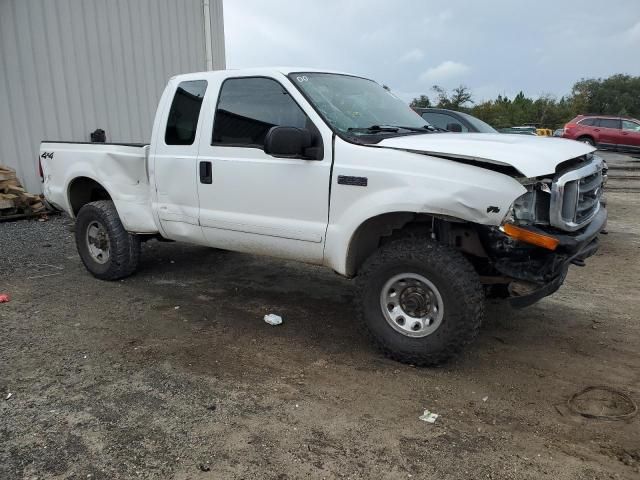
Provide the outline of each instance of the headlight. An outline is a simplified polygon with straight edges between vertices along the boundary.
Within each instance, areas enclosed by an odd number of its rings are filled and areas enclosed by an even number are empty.
[[[549,218],[550,192],[548,185],[544,184],[538,184],[529,191],[517,198],[513,203],[503,222],[523,225],[536,224],[548,224]]]
[[[523,224],[534,223],[536,218],[536,191],[531,191],[524,194],[515,200],[512,206],[513,217],[514,223]]]

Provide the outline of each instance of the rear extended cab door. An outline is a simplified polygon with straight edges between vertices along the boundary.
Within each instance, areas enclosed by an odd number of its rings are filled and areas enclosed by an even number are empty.
[[[241,76],[231,71],[210,87],[203,110],[207,112],[202,127],[198,159],[200,171],[197,186],[200,205],[199,218],[207,243],[213,247],[280,257],[318,264],[322,263],[329,208],[329,192],[332,158],[332,133],[284,74]],[[270,128],[278,125],[309,129],[322,149],[322,157],[316,160],[277,157],[266,153],[263,148],[264,137]]]
[[[154,211],[163,236],[170,239],[206,244],[199,223],[199,209],[197,179],[197,167],[198,141],[201,134],[203,120],[202,105],[206,93],[209,88],[207,80],[200,78],[179,81],[172,79],[168,84],[160,102],[154,125],[149,168],[154,190],[152,194]]]

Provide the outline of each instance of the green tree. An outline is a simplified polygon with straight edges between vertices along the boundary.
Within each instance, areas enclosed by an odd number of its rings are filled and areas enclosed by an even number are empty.
[[[574,110],[580,113],[589,113],[619,115],[640,116],[640,77],[633,77],[628,75],[618,74],[604,79],[582,79],[574,84],[571,99],[575,107]]]
[[[452,108],[455,109],[463,108],[467,103],[473,103],[472,96],[471,92],[467,86],[461,85],[452,90],[450,97],[450,103]]]
[[[436,94],[438,108],[443,108],[457,110],[464,110],[466,104],[473,103],[471,91],[468,87],[461,85],[455,88],[449,94],[442,86],[435,85],[431,88]]]
[[[413,99],[410,104],[410,107],[415,108],[427,108],[431,106],[431,103],[429,97],[425,95],[420,95],[420,96]]]
[[[435,93],[437,107],[465,111],[483,120],[496,128],[502,128],[519,125],[529,124],[544,128],[558,128],[579,114],[593,113],[598,114],[625,115],[640,118],[640,77],[619,74],[603,79],[581,79],[574,84],[570,95],[557,98],[546,93],[535,99],[528,97],[521,91],[512,99],[500,94],[494,99],[474,104],[471,91],[462,85],[449,92],[445,89],[436,85],[431,88]],[[412,101],[412,106],[423,97],[429,99],[424,95]]]

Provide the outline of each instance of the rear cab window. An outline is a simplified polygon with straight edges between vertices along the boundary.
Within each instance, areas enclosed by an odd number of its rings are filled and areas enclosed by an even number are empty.
[[[207,80],[195,80],[193,81],[183,81],[178,86],[172,102],[167,121],[165,133],[165,144],[170,145],[192,145],[195,139],[200,111],[207,86]]]

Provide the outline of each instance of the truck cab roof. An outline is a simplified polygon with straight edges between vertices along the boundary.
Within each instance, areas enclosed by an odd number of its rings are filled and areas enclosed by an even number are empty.
[[[170,78],[171,81],[185,81],[198,79],[217,78],[226,78],[236,76],[268,76],[280,74],[285,76],[292,73],[299,72],[307,72],[326,73],[348,75],[354,75],[349,73],[327,69],[322,69],[299,66],[300,67],[288,66],[282,66],[280,67],[264,67],[254,68],[234,69],[216,70],[188,73],[176,75]]]

